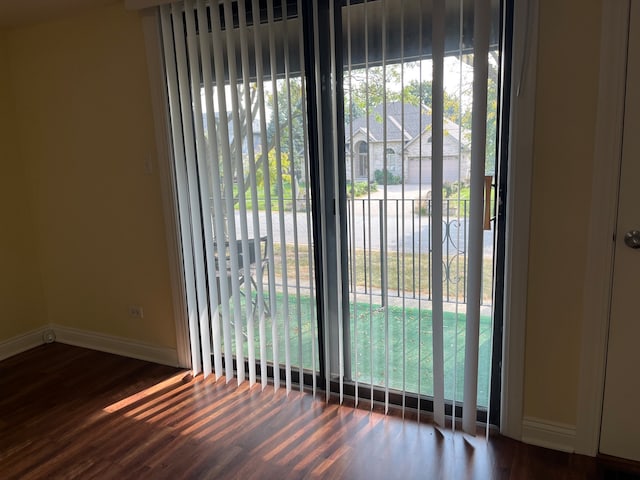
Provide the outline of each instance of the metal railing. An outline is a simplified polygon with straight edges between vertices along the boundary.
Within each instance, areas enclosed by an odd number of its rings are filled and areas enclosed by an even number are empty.
[[[347,224],[348,246],[349,293],[374,295],[383,306],[387,298],[396,298],[432,300],[432,207],[432,199],[366,198],[347,198]],[[445,302],[462,304],[466,303],[466,291],[469,200],[445,199],[442,206],[443,238],[443,293]],[[493,231],[487,231],[484,236],[483,255],[483,278],[482,305],[491,305]],[[298,238],[306,240],[306,224],[298,222]],[[305,241],[298,242],[299,248],[309,248]],[[266,224],[267,219],[261,210],[261,223]],[[293,211],[287,210],[285,217],[293,216]],[[301,288],[305,288],[310,279],[305,279]],[[293,203],[293,199],[285,199],[285,205]],[[274,233],[280,225],[273,223]],[[293,227],[293,222],[289,222],[288,229]],[[282,260],[277,258],[276,266]],[[276,282],[280,278],[276,272]]]
[[[347,202],[347,213],[349,252],[350,293],[380,295],[383,306],[385,298],[381,291],[385,290],[390,297],[432,300],[431,274],[432,270],[432,199],[387,199],[349,198]],[[448,199],[443,201],[443,293],[445,302],[466,303],[466,279],[469,200]],[[485,235],[485,268],[491,268],[492,231]],[[490,283],[483,288],[483,304],[491,303]]]

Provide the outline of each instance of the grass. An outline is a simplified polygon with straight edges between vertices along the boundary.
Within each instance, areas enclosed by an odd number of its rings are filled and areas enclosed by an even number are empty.
[[[432,313],[428,310],[409,307],[389,306],[385,308],[375,303],[380,297],[375,294],[372,306],[367,303],[351,304],[350,318],[351,338],[356,340],[351,346],[352,379],[362,383],[409,391],[429,395],[433,395]],[[289,328],[288,341],[285,341],[285,308],[284,295],[278,292],[274,298],[273,318],[276,322],[277,352],[279,363],[284,364],[288,345],[291,365],[311,370],[317,363],[315,300],[307,295],[289,295],[287,304]],[[430,277],[431,256],[427,253],[415,255],[409,253],[391,252],[385,258],[388,271],[389,295],[429,299],[431,290]],[[466,319],[465,315],[445,312],[443,317],[445,388],[445,397],[451,399],[462,401]],[[274,258],[276,282],[281,282],[285,265],[290,285],[309,285],[313,275],[309,267],[307,245],[299,245],[297,252],[287,244],[285,260],[280,255],[280,244],[274,244]],[[356,286],[357,291],[363,291],[365,285],[378,291],[381,287],[381,252],[368,252],[359,248],[353,255]],[[480,322],[478,405],[487,406],[490,363],[491,329],[491,317],[482,316]],[[463,262],[451,256],[447,261],[450,279],[444,283],[445,301],[464,301],[465,270]],[[492,263],[488,259],[483,262],[483,283],[482,298],[485,303],[491,303]],[[267,316],[264,321],[264,341],[267,346],[267,361],[274,361],[273,320]],[[255,357],[259,357],[260,331],[256,320],[254,340]],[[246,334],[246,305],[240,318]],[[388,343],[389,355],[388,365],[384,352]],[[245,358],[248,354],[248,341],[243,346]]]
[[[383,257],[387,265],[389,295],[402,297],[402,291],[406,297],[414,297],[431,298],[431,254],[427,253],[415,254],[392,251]],[[351,259],[350,286],[353,281],[352,272],[355,271],[355,281],[358,291],[364,292],[365,286],[379,292],[382,286],[381,277],[381,255],[379,251],[370,252],[363,249],[356,249]],[[445,301],[464,301],[464,293],[466,289],[466,269],[462,256],[450,256],[445,258],[444,274],[448,273],[448,279],[443,284]],[[297,255],[294,249],[287,247],[286,256],[287,276],[291,279],[296,279],[296,261],[299,268],[298,284],[309,285],[310,277],[307,245],[299,245]],[[482,284],[482,301],[487,304],[492,301],[492,288],[493,268],[491,259],[485,259],[483,263]],[[274,244],[276,275],[281,276],[284,263],[280,255],[280,244]]]
[[[388,386],[392,388],[433,395],[432,311],[424,310],[419,312],[417,308],[406,308],[390,306],[385,308],[361,304],[351,305],[352,332],[357,329],[356,341],[352,346],[352,364],[355,370],[354,377],[363,382],[384,385],[385,369],[388,368]],[[455,389],[456,400],[462,400],[466,318],[464,314],[445,312],[443,316],[445,391],[446,398],[453,398]],[[480,405],[487,405],[490,357],[491,317],[481,317],[480,338],[478,401]],[[389,360],[387,368],[385,354],[385,331],[388,331]]]
[[[379,305],[357,303],[350,308],[352,379],[362,383],[384,386],[386,377],[389,388],[433,395],[432,314],[430,310],[389,306],[384,308]],[[287,345],[290,351],[290,365],[311,370],[318,360],[312,357],[312,346],[317,336],[315,324],[315,304],[310,296],[288,296],[289,340],[284,337],[284,294],[278,293],[275,298],[276,309],[273,318],[265,317],[264,326],[268,361],[274,360],[272,326],[275,318],[279,364],[284,364]],[[454,395],[454,386],[456,400],[462,401],[466,319],[464,314],[444,312],[444,348],[445,397],[451,399]],[[481,316],[480,323],[478,405],[487,406],[490,363],[491,328],[491,317]],[[256,355],[259,358],[260,333],[256,319],[254,342]],[[248,344],[246,340],[243,346],[244,356],[248,356]],[[387,345],[389,350],[388,365],[386,361],[385,349]],[[242,317],[243,331],[246,332],[244,311]]]
[[[291,211],[293,201],[291,184],[287,182],[283,182],[283,201],[284,211]],[[279,211],[279,196],[277,185],[273,185],[271,189],[271,195],[270,199],[271,211]],[[263,187],[257,189],[257,202],[258,210],[263,211],[266,209],[265,191]],[[253,208],[253,200],[251,190],[247,189],[245,193],[246,205],[246,210],[250,212]],[[238,192],[238,185],[234,183],[233,194],[235,200],[236,198],[235,209],[239,211]]]

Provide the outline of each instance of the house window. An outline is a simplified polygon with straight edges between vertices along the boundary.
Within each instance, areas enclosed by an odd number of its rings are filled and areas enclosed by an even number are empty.
[[[369,150],[369,146],[367,142],[363,141],[358,143],[357,165],[356,172],[357,177],[362,178],[368,178]]]
[[[393,148],[386,148],[386,164],[389,171],[393,174],[397,176],[401,174],[401,167],[398,161],[398,156]]]

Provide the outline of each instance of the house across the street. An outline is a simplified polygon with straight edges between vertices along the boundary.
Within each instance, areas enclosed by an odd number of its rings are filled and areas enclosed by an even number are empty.
[[[345,128],[346,144],[347,179],[359,181],[374,180],[376,170],[383,170],[386,155],[388,173],[403,177],[405,183],[431,185],[432,145],[431,108],[400,102],[386,103],[386,112],[381,104],[372,109],[367,116],[357,118]],[[470,162],[470,147],[464,131],[455,122],[444,119],[443,171],[443,182],[451,182],[468,179]],[[352,168],[351,157],[354,163]]]

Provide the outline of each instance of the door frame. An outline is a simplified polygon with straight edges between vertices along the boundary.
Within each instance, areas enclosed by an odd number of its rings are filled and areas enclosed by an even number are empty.
[[[533,154],[533,137],[535,116],[539,0],[514,1],[510,101],[508,152],[507,195],[505,218],[505,251],[503,317],[503,338],[501,392],[500,432],[504,435],[518,440],[522,440],[524,408],[525,335],[527,312],[528,271]]]
[[[598,453],[600,436],[612,285],[614,242],[618,195],[618,183],[622,150],[623,127],[630,0],[603,1],[602,9],[599,85],[593,168],[592,199],[587,240],[587,253],[584,283],[584,294],[575,445],[576,453],[594,456]]]
[[[504,316],[500,432],[505,435],[520,440],[522,436],[524,397],[524,365],[530,225],[533,137],[535,114],[536,68],[538,33],[538,0],[522,0],[514,3],[512,66],[508,153],[509,161],[506,218]],[[180,255],[177,216],[168,130],[169,125],[163,79],[161,44],[157,10],[148,8],[163,3],[167,0],[125,0],[127,10],[142,10],[141,16],[144,34],[149,74],[151,102],[154,113],[158,161],[162,182],[162,193],[176,330],[176,344],[179,366],[189,368],[191,364],[186,308],[184,304],[184,282],[181,273],[182,263]]]
[[[149,89],[154,122],[154,132],[156,140],[156,152],[163,207],[168,260],[176,337],[177,366],[183,368],[193,368],[192,362],[187,309],[185,300],[186,296],[186,287],[183,274],[183,263],[174,166],[172,154],[167,88],[165,84],[164,61],[160,24],[159,9],[151,7],[142,0],[126,0],[125,7],[130,10],[139,10],[144,37],[149,81]]]

